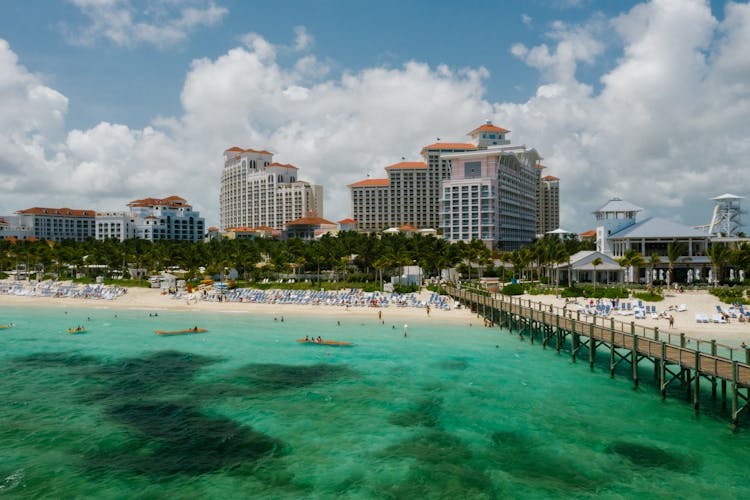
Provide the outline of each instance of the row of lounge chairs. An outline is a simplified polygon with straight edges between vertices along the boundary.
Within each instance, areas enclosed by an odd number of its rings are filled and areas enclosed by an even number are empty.
[[[447,310],[451,308],[447,298],[433,292],[427,300],[422,300],[414,293],[406,294],[375,292],[364,292],[357,289],[337,291],[281,290],[276,289],[266,290],[247,288],[239,288],[231,290],[221,291],[214,290],[201,293],[187,295],[183,293],[175,294],[174,298],[181,299],[194,299],[206,301],[220,301],[254,303],[275,304],[320,305],[356,307],[404,307],[431,308]]]
[[[746,321],[750,322],[750,311],[744,309],[744,305],[730,305],[727,309],[723,309],[720,305],[716,305],[716,313],[712,313],[710,320],[707,314],[702,313],[694,315],[697,323],[714,323],[723,324],[728,323],[729,319],[739,319],[739,321]]]
[[[78,285],[67,282],[59,282],[51,281],[35,282],[0,282],[0,294],[5,295],[49,297],[62,298],[76,298],[100,300],[112,300],[126,293],[126,289],[121,287],[100,284],[92,285]]]
[[[653,319],[657,319],[661,316],[657,311],[656,305],[644,305],[641,300],[633,301],[601,301],[596,305],[585,304],[582,309],[585,314],[590,315],[602,316],[606,317],[613,313],[626,316],[633,315],[635,319],[645,319],[649,317]],[[669,311],[682,312],[687,311],[687,304],[681,304],[676,308]]]

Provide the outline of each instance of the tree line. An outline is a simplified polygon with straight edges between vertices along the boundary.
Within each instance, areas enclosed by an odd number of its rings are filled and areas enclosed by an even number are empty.
[[[140,239],[75,242],[71,240],[52,242],[37,240],[0,240],[0,273],[21,269],[65,279],[81,275],[130,277],[134,270],[147,275],[175,269],[183,270],[188,280],[221,275],[232,268],[245,281],[290,274],[322,276],[334,276],[338,279],[360,281],[381,281],[402,273],[405,266],[419,265],[425,278],[438,277],[443,269],[457,268],[463,278],[472,279],[482,276],[497,276],[506,279],[516,276],[552,283],[557,278],[554,267],[570,263],[570,257],[578,251],[595,249],[593,241],[581,241],[572,235],[561,238],[555,235],[546,235],[522,249],[510,252],[491,251],[480,241],[450,243],[443,239],[425,235],[376,235],[345,231],[336,236],[326,235],[317,240],[308,242],[295,238],[284,241],[273,239],[216,239],[205,242],[165,241],[152,242]],[[714,268],[714,276],[722,276],[727,265],[750,272],[750,245],[742,244],[734,248],[723,245],[713,245],[707,252]],[[645,257],[630,249],[619,262],[624,267],[653,267],[661,263],[659,256]],[[667,250],[670,275],[673,264],[680,262],[686,250],[675,241]]]

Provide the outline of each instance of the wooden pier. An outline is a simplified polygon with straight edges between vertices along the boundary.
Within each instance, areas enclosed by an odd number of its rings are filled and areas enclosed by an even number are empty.
[[[740,416],[748,407],[750,400],[750,350],[723,345],[716,342],[690,338],[681,333],[677,335],[638,325],[633,322],[623,322],[611,317],[584,315],[580,312],[535,302],[525,297],[494,295],[482,290],[447,287],[448,294],[483,317],[487,321],[530,339],[531,343],[540,342],[543,348],[553,345],[558,353],[569,345],[572,363],[587,353],[590,367],[593,371],[597,350],[608,351],[610,376],[614,377],[617,366],[623,363],[629,364],[634,390],[639,386],[639,364],[646,359],[653,363],[655,381],[662,398],[666,398],[668,386],[679,382],[696,412],[700,411],[701,381],[710,385],[712,399],[716,399],[720,387],[722,410],[727,410],[727,396],[731,402],[730,418],[733,430],[737,428]]]

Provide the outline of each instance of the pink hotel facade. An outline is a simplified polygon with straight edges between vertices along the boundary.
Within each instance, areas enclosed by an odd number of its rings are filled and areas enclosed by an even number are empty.
[[[520,146],[511,146],[505,136],[511,132],[488,122],[468,133],[473,141],[469,143],[435,143],[421,149],[424,162],[402,162],[386,167],[388,179],[369,179],[350,184],[353,217],[357,222],[359,231],[371,232],[406,225],[418,228],[440,228],[445,238],[451,242],[481,239],[488,247],[509,250],[516,249],[534,240],[537,223],[537,191],[540,175],[536,165],[540,157],[536,150]]]

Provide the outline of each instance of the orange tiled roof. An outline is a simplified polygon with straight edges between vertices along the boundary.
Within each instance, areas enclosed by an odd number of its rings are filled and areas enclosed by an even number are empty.
[[[408,225],[404,225],[398,228],[401,231],[416,231],[417,229],[418,228]]]
[[[474,150],[478,148],[474,144],[468,143],[443,143],[439,142],[422,147],[422,151],[429,150],[434,150],[457,149]]]
[[[590,230],[578,235],[582,238],[587,238],[596,236],[596,230]]]
[[[346,218],[339,221],[337,222],[340,224],[351,224],[356,223],[356,221],[350,218]]]
[[[164,206],[180,206],[192,208],[191,205],[187,204],[185,199],[174,195],[161,199],[154,198],[152,197],[139,200],[135,200],[128,203],[128,206],[133,207],[141,207]]]
[[[423,162],[407,162],[403,161],[405,162],[400,162],[386,167],[386,170],[395,169],[418,169],[427,168],[427,164]]]
[[[549,175],[541,178],[543,179],[541,180],[551,181],[555,180],[559,180],[559,178],[554,176]]]
[[[274,153],[265,150],[243,149],[239,147],[235,146],[226,150],[225,152],[229,152],[229,151],[233,152],[242,153],[251,153],[266,154],[270,155]]]
[[[545,168],[547,167],[541,164],[537,164],[536,167],[536,168],[540,170]]]
[[[357,187],[378,186],[389,186],[389,179],[367,179],[362,181],[356,182],[348,185],[348,187]]]
[[[273,166],[289,168],[296,169],[298,170],[298,167],[295,166],[290,164],[284,164],[276,162],[273,162],[268,165],[269,167]]]
[[[485,124],[468,133],[467,135],[472,135],[477,132],[488,131],[499,132],[503,134],[511,132],[512,131],[499,127],[495,126],[491,124]]]
[[[227,231],[240,232],[256,232],[273,231],[273,228],[266,226],[259,226],[254,228],[246,227],[241,227],[227,228]]]
[[[286,226],[293,225],[321,225],[325,224],[332,225],[336,224],[332,222],[317,216],[306,216],[293,221],[287,223]]]
[[[214,226],[207,228],[207,231],[211,232],[213,231],[217,231],[220,229],[217,227]]]
[[[54,208],[35,207],[17,211],[16,214],[33,215],[52,215],[76,217],[94,217],[96,212],[93,210],[80,210],[65,208],[60,208],[58,209]]]

